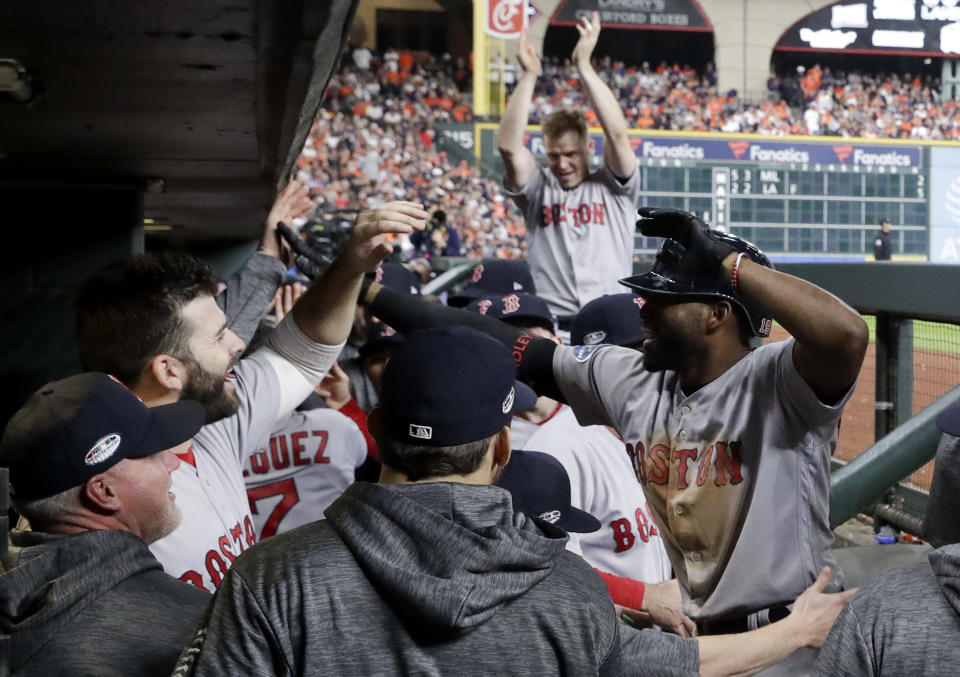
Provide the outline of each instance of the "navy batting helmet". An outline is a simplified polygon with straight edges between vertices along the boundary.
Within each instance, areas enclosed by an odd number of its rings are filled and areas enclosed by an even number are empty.
[[[773,319],[758,307],[735,294],[730,280],[720,281],[713,272],[684,270],[681,262],[686,253],[686,248],[677,241],[668,238],[663,241],[650,271],[618,281],[641,296],[657,294],[724,298],[742,312],[755,337],[768,337]],[[770,269],[774,268],[768,257],[753,244],[736,236],[714,230],[710,236],[721,242],[728,244],[737,252],[742,253],[754,263]]]

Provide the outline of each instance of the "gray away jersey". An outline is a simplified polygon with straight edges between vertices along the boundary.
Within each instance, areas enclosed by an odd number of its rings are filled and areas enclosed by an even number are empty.
[[[682,394],[676,372],[646,372],[641,352],[613,346],[556,348],[553,366],[558,384],[583,425],[602,424],[613,426],[624,440],[639,482],[643,485],[685,597],[685,612],[697,619],[715,618],[792,602],[816,577],[824,564],[836,569],[830,550],[829,505],[830,458],[836,446],[838,422],[852,388],[836,406],[823,405],[797,372],[793,359],[793,338],[756,349],[717,379],[689,396]],[[835,575],[830,589],[838,589],[842,577]]]
[[[568,317],[576,314],[583,305],[600,296],[624,291],[616,281],[631,275],[637,203],[641,189],[639,167],[623,185],[607,167],[603,167],[589,174],[581,184],[569,191],[561,188],[555,176],[547,168],[537,168],[519,192],[506,191],[522,211],[527,229],[528,259],[537,294],[546,300],[555,317]]]
[[[172,476],[172,490],[182,514],[182,522],[172,533],[150,545],[150,549],[170,575],[209,591],[214,592],[234,560],[257,540],[242,474],[241,455],[267,439],[277,418],[281,387],[276,372],[264,356],[263,351],[259,351],[240,361],[235,369],[235,388],[241,404],[235,415],[205,426],[196,434],[190,454],[181,456],[181,464]]]

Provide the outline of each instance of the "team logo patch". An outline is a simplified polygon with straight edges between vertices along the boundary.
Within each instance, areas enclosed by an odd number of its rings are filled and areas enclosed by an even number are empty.
[[[599,344],[603,341],[606,336],[606,332],[602,330],[597,330],[599,331],[592,332],[584,336],[583,343],[586,345],[594,345]]]
[[[507,396],[502,405],[502,411],[505,415],[511,411],[514,402],[515,396],[515,388],[512,386]]]
[[[573,352],[575,360],[580,363],[586,362],[595,352],[598,346],[594,345],[582,345],[573,347]]]
[[[121,435],[114,433],[106,436],[97,441],[93,447],[88,451],[84,458],[84,463],[89,466],[93,466],[110,458],[117,450],[121,442]]]
[[[423,439],[427,440],[432,439],[432,427],[414,424],[410,424],[408,434],[412,437],[418,439]]]
[[[551,511],[544,512],[537,516],[543,520],[552,524],[558,522],[561,516],[561,512],[558,510],[553,510]]]

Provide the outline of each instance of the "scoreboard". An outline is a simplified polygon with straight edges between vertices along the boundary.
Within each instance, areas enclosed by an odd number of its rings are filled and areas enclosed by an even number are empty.
[[[861,260],[872,257],[872,241],[882,218],[889,219],[893,225],[893,254],[901,258],[926,259],[930,250],[929,233],[931,143],[918,141],[851,139],[839,137],[780,137],[759,135],[631,131],[630,142],[637,154],[642,180],[641,204],[681,208],[696,213],[713,225],[750,240],[776,260]],[[472,130],[471,150],[480,163],[500,173],[503,164],[496,150],[496,124],[462,125]],[[591,162],[597,166],[602,160],[604,138],[600,129],[591,129]],[[538,127],[530,126],[524,141],[535,156],[543,156],[543,141]],[[652,255],[660,240],[637,236],[637,252]],[[466,149],[468,138],[461,133],[458,143]],[[456,132],[439,130],[447,136]]]

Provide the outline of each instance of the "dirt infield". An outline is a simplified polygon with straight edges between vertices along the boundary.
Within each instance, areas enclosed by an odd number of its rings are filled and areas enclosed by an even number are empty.
[[[863,366],[856,388],[845,410],[842,420],[836,457],[846,461],[851,460],[875,443],[875,372],[876,358],[875,345],[872,341],[868,346]],[[960,382],[960,355],[932,350],[915,350],[913,370],[913,416]],[[931,461],[911,476],[910,483],[925,490],[929,490],[933,465]],[[784,340],[789,335],[780,327],[774,327],[769,341]]]

